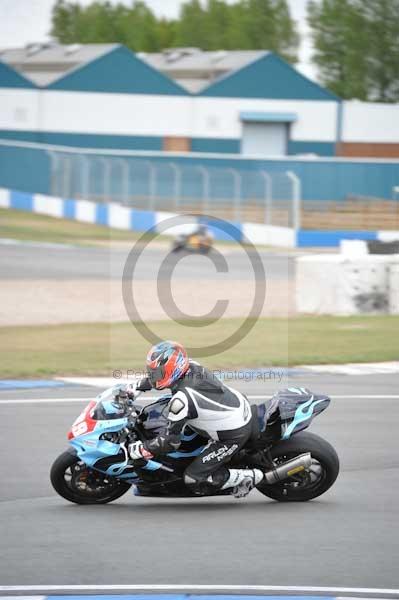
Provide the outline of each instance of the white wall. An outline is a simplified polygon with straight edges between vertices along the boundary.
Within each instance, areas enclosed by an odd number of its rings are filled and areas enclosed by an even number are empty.
[[[235,139],[242,137],[242,125],[239,113],[244,111],[263,112],[291,112],[298,115],[298,120],[291,125],[291,139],[309,141],[335,141],[337,104],[333,102],[311,101],[285,101],[271,100],[187,97],[93,93],[56,91],[14,90],[2,89],[0,93],[0,129],[37,130],[53,132],[150,136],[172,136]]]
[[[392,143],[399,143],[399,104],[370,103],[355,101],[344,102],[342,134],[342,141],[347,142]]]
[[[188,97],[93,93],[49,91],[42,91],[42,131],[102,134],[149,136],[190,136],[191,130],[190,112],[192,99]]]
[[[37,129],[38,115],[38,109],[39,93],[35,90],[16,89],[0,88],[0,129],[6,130],[33,131]]]
[[[290,112],[298,115],[298,120],[291,125],[291,140],[330,142],[335,142],[338,106],[334,101],[301,101],[223,98],[187,97],[48,91],[0,88],[0,130],[37,131],[148,136],[174,136],[225,139],[240,139],[242,135],[242,125],[239,112]],[[350,101],[343,104],[342,142],[399,143],[399,104],[366,103],[355,101]]]
[[[271,100],[230,98],[211,98],[199,97],[195,99],[194,112],[193,137],[212,137],[229,139],[234,138],[241,138],[242,124],[240,120],[240,112],[286,112],[298,114],[297,122],[292,123],[290,136],[291,140],[333,142],[336,138],[337,116],[337,103],[328,101]]]

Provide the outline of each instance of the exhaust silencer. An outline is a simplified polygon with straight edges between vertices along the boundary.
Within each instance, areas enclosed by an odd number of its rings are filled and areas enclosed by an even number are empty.
[[[278,466],[272,470],[265,472],[265,479],[268,484],[273,484],[281,482],[290,478],[290,477],[310,468],[312,462],[311,453],[305,453]]]

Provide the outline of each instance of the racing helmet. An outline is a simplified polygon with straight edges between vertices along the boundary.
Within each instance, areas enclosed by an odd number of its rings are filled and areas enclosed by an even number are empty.
[[[148,353],[146,363],[147,371],[149,379],[153,387],[159,390],[170,387],[185,374],[189,367],[189,361],[187,353],[181,344],[171,341],[164,341],[153,346]]]

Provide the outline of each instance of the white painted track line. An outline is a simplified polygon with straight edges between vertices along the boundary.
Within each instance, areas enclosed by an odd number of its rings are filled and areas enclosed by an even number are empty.
[[[341,598],[347,599],[349,594],[353,594],[358,598],[360,593],[365,598],[399,597],[399,589],[355,588],[304,586],[229,585],[146,585],[135,584],[133,585],[52,585],[14,586],[0,586],[0,593],[21,594],[34,592],[48,595],[52,592],[57,592],[57,594],[73,592],[82,592],[86,593],[95,592],[164,592],[172,593],[177,592],[183,592],[192,593],[196,592],[217,593],[223,593],[228,592],[246,594],[250,592],[257,594],[279,593],[310,594],[319,593],[325,595],[337,594]]]
[[[85,402],[87,403],[91,400],[95,399],[95,395],[81,398],[40,398],[6,399],[4,400],[0,399],[0,405],[36,404],[46,404],[76,403]],[[392,399],[399,400],[399,395],[386,395],[382,394],[372,395],[332,395],[328,396],[333,400],[350,399]],[[271,397],[270,393],[269,395],[249,395],[246,397],[250,400],[258,400],[267,399]],[[153,401],[160,397],[150,397],[141,398],[144,400]]]

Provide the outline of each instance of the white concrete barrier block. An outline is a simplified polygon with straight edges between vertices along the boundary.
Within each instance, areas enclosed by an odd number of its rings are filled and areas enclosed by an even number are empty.
[[[296,243],[296,235],[294,230],[290,228],[260,224],[248,223],[243,223],[242,228],[243,236],[255,245],[267,245],[279,247],[295,247]]]
[[[340,254],[332,255],[314,255],[297,258],[296,303],[298,312],[316,314],[354,315],[359,314],[385,314],[389,312],[391,303],[396,303],[391,297],[390,270],[392,265],[399,265],[398,255],[369,255],[350,259]]]
[[[389,271],[389,309],[391,314],[399,314],[399,263],[391,264]]]
[[[60,218],[63,216],[63,200],[59,198],[46,195],[34,194],[33,197],[33,212],[50,216]]]
[[[265,225],[261,224],[245,223],[242,226],[242,230],[244,241],[247,240],[255,245],[268,245],[268,233]]]
[[[359,256],[363,256],[369,254],[368,249],[367,242],[363,240],[340,240],[340,252],[347,257],[355,258]]]
[[[280,227],[276,226],[266,225],[267,231],[267,237],[268,241],[267,244],[272,246],[293,248],[296,247],[296,233],[294,229],[286,227]]]
[[[80,200],[76,202],[76,220],[81,222],[96,223],[96,204],[85,200]]]
[[[388,242],[399,241],[399,230],[394,230],[390,231],[378,231],[377,234],[377,238],[379,241]]]
[[[337,282],[339,278],[340,264],[339,255],[327,255],[325,256],[310,256],[298,257],[296,261],[296,307],[298,312],[309,314],[335,314],[337,310],[338,300],[338,295]]]
[[[10,192],[8,189],[0,188],[0,208],[9,208],[10,206]]]
[[[338,285],[339,289],[338,314],[362,314],[367,313],[386,314],[389,309],[389,262],[379,260],[375,261],[362,261],[359,257],[348,262],[342,263],[339,276]]]
[[[131,215],[131,209],[127,207],[121,205],[109,203],[109,209],[108,223],[109,227],[117,229],[128,230],[130,229]]]

